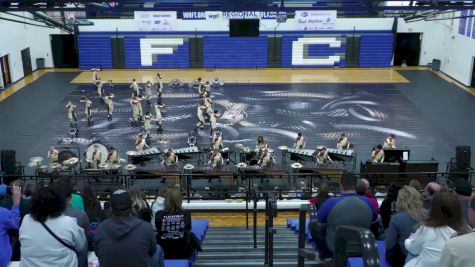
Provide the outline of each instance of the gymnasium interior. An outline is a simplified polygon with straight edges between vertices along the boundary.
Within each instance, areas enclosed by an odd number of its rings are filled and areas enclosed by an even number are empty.
[[[419,255],[403,248],[406,263],[392,263],[395,251],[387,246],[392,224],[389,219],[402,209],[397,193],[415,185],[429,217],[437,194],[455,195],[468,211],[463,223],[474,226],[469,218],[475,207],[471,206],[475,160],[470,149],[475,146],[475,9],[474,1],[318,0],[196,0],[104,1],[0,1],[0,210],[0,222],[9,211],[16,221],[15,194],[22,194],[16,227],[0,229],[0,267],[30,266],[158,266],[162,267],[249,266],[338,266],[426,266],[414,263]],[[73,261],[63,263],[58,255],[72,253],[67,245],[57,255],[46,247],[69,243],[46,234],[45,248],[33,253],[28,249],[33,243],[23,222],[36,223],[34,213],[45,212],[45,193],[61,198],[67,204],[53,216],[75,217],[64,212],[70,205],[86,216],[88,227],[79,230],[87,239],[84,255],[73,249]],[[115,195],[131,195],[130,220],[142,220],[144,229],[153,230],[154,253],[138,251],[136,243],[124,244],[133,247],[127,261],[112,264],[102,250],[101,231],[108,231],[105,225],[118,218]],[[167,213],[173,203],[189,217],[184,243],[192,248],[187,256],[174,257],[172,252],[184,249],[164,232],[177,234],[183,227],[162,228],[166,220],[179,216]],[[364,197],[374,201],[377,220],[356,223]],[[347,212],[327,212],[350,191],[354,199]],[[101,216],[91,218],[88,202],[98,206]],[[116,245],[107,248],[119,257],[127,257],[123,250],[114,251]],[[71,190],[63,197],[57,190],[66,184]],[[443,265],[439,253],[435,261],[442,267],[473,265]],[[138,200],[152,218],[144,219]],[[381,217],[391,201],[388,221]],[[74,205],[74,195],[81,199],[82,207]],[[331,205],[319,202],[323,193]],[[137,260],[149,256],[147,265]],[[158,261],[156,250],[165,252]],[[36,256],[38,265],[29,263]]]

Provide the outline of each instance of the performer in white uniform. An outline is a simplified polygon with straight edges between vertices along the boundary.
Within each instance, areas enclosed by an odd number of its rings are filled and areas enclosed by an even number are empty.
[[[91,167],[94,169],[98,169],[98,167],[102,162],[101,163],[102,158],[102,154],[100,150],[99,149],[98,151],[99,147],[98,145],[94,145],[90,160],[92,163],[91,162]]]
[[[166,105],[162,104],[161,99],[158,99],[156,104],[155,107],[155,118],[157,125],[160,128],[158,129],[162,129],[162,116],[161,111],[166,107],[164,106]]]
[[[100,97],[102,98],[104,95],[103,86],[104,82],[103,82],[99,79],[98,81],[97,79],[95,86],[96,84],[96,89],[99,96]]]
[[[150,113],[151,112],[147,112],[144,117],[144,129],[150,137],[151,132],[151,128],[152,128],[151,124],[152,116]]]
[[[113,148],[115,147],[109,147],[108,152],[107,158],[106,162],[110,165],[115,164],[119,164],[119,159],[117,151]]]
[[[211,91],[210,86],[209,80],[208,82],[207,80],[204,84],[202,89],[203,93],[204,94],[209,96]]]
[[[139,89],[139,85],[137,81],[135,80],[137,79],[133,79],[133,81],[131,85],[130,84],[130,88],[131,88],[133,92],[133,96],[139,96],[140,94]]]
[[[47,157],[50,161],[50,163],[54,163],[58,162],[58,156],[59,152],[56,150],[54,146],[50,146],[50,150],[49,148]]]
[[[88,125],[92,125],[93,124],[92,113],[91,107],[92,105],[92,101],[86,96],[84,100],[80,100],[81,103],[82,101],[85,105],[85,115],[88,122]]]
[[[317,151],[315,156],[316,160],[316,164],[327,164],[327,162],[333,163],[331,162],[333,162],[331,158],[329,156],[325,146],[317,146],[317,148],[318,154]]]
[[[135,143],[136,149],[138,151],[143,151],[144,148],[149,148],[149,146],[147,144],[145,139],[141,133],[140,135],[139,133],[138,138]]]
[[[176,165],[178,162],[178,156],[171,150],[173,149],[168,149],[166,153],[164,155],[164,159],[161,163],[167,166]]]
[[[109,95],[105,97],[104,98],[104,102],[106,103],[107,107],[107,111],[108,115],[107,116],[107,120],[110,121],[112,120],[112,116],[114,108],[113,101],[114,95],[110,93],[109,94]]]
[[[204,102],[205,106],[207,107],[206,112],[209,115],[207,116],[211,116],[213,113],[213,108],[212,110],[213,102],[211,98],[209,93],[205,93]]]
[[[143,112],[142,105],[143,98],[140,95],[136,100],[140,102],[137,105],[137,106],[139,113],[139,119],[141,120],[144,114]]]
[[[262,136],[260,136],[257,138],[256,149],[257,149],[261,150],[260,149],[266,148],[268,147],[267,140]]]
[[[221,154],[218,150],[219,149],[213,149],[212,153],[210,157],[210,159],[207,164],[207,165],[211,165],[213,168],[220,167],[223,165],[223,158]]]
[[[66,105],[68,117],[70,121],[71,126],[76,126],[77,124],[77,117],[75,113],[75,110],[76,106],[71,103],[73,102],[69,101],[67,105]]]
[[[138,105],[140,105],[140,101],[139,100],[138,101],[136,96],[134,96],[132,100],[130,102],[132,109],[132,117],[134,121],[134,122],[138,122],[140,120],[140,116],[139,109]]]
[[[198,95],[199,93],[200,97],[203,97],[205,91],[204,88],[202,81],[202,78],[200,77],[197,78],[198,85],[197,89],[198,91]]]
[[[373,149],[371,157],[371,161],[374,163],[379,163],[384,162],[385,155],[383,149],[384,148],[380,145],[377,145],[377,147]]]
[[[383,147],[383,149],[392,149],[396,148],[395,142],[396,140],[395,141],[395,136],[396,135],[392,134],[388,136],[384,142]]]
[[[145,86],[145,97],[147,106],[147,110],[150,110],[151,103],[152,91],[152,86],[153,84],[149,81],[148,80]]]
[[[348,138],[347,138],[345,133],[341,133],[339,138],[338,139],[337,146],[336,144],[337,149],[347,149],[349,144]]]
[[[213,114],[210,117],[211,132],[211,136],[212,136],[217,127],[217,118],[218,120],[221,116],[221,115],[218,110],[214,110]]]
[[[216,149],[220,150],[224,148],[223,141],[222,132],[218,131],[217,130],[213,138],[212,139],[212,143],[211,147],[212,149]]]
[[[157,88],[157,92],[160,96],[161,95],[163,88],[162,78],[161,73],[156,73],[158,74],[154,77],[156,86]]]
[[[269,166],[272,161],[272,155],[268,150],[267,148],[263,148],[261,157],[260,158],[257,163],[259,166],[264,167]]]
[[[305,145],[305,141],[303,136],[302,133],[299,132],[295,142],[294,144],[294,148],[297,149],[304,149]]]
[[[201,128],[202,129],[205,122],[204,115],[204,113],[207,108],[204,104],[204,101],[201,101],[197,108],[197,116],[198,122],[196,126]]]

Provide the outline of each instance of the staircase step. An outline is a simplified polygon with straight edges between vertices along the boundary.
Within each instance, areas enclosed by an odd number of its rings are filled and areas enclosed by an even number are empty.
[[[200,256],[204,253],[206,253],[211,252],[209,253],[218,252],[239,252],[244,253],[258,251],[264,251],[264,246],[258,246],[258,248],[253,248],[252,244],[251,244],[247,246],[229,246],[215,245],[211,245],[203,246],[204,251],[199,254]],[[274,247],[274,251],[279,252],[291,251],[295,251],[297,250],[296,246],[289,246],[285,245],[283,246],[279,244],[275,244]],[[306,248],[314,248],[310,245],[307,245]]]
[[[199,260],[192,265],[195,267],[200,267],[215,266],[224,267],[228,266],[237,267],[264,267],[264,260],[255,261],[257,260],[247,260],[225,261],[219,261],[215,260],[203,261]],[[280,267],[293,267],[297,266],[297,260],[276,260],[273,262],[273,266]],[[304,267],[319,267],[318,263],[313,261],[306,261]]]
[[[243,260],[250,259],[260,260],[264,259],[265,255],[264,249],[261,251],[254,251],[245,253],[239,252],[229,252],[225,253],[217,252],[212,253],[210,252],[200,253],[199,257],[200,261],[203,260],[228,260],[239,259]],[[274,259],[297,259],[297,250],[293,251],[289,251],[276,253],[274,255]]]

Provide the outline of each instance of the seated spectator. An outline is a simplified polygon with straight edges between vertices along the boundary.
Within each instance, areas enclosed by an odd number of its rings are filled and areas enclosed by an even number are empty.
[[[415,232],[417,225],[424,217],[424,213],[421,195],[415,188],[409,186],[405,186],[399,190],[395,204],[397,212],[391,218],[385,239],[386,247],[386,261],[393,267],[402,267],[406,260],[407,254],[407,250],[405,249],[404,242],[411,234]],[[383,210],[381,207],[381,213]]]
[[[52,187],[56,193],[64,199],[66,207],[64,211],[64,215],[74,218],[77,223],[84,231],[84,233],[88,242],[84,248],[80,251],[78,251],[78,267],[87,267],[88,263],[87,258],[88,251],[88,247],[92,247],[92,240],[93,236],[90,230],[90,225],[89,220],[87,214],[83,211],[76,208],[71,205],[73,190],[72,184],[67,181],[62,181],[60,182],[51,184],[50,187]]]
[[[156,228],[158,232],[157,237],[157,243],[163,248],[165,255],[165,259],[188,259],[192,256],[193,250],[191,227],[191,216],[190,212],[182,209],[182,198],[181,191],[176,188],[168,188],[166,195],[165,202],[163,211],[158,211],[155,216],[155,220]]]
[[[318,211],[322,206],[324,202],[330,198],[329,194],[330,192],[330,187],[324,182],[320,184],[317,196],[311,200],[311,204],[313,204]]]
[[[318,224],[320,224],[316,239],[316,243],[321,259],[329,258],[333,255],[336,228],[341,225],[345,225],[356,226],[370,229],[371,224],[377,220],[378,215],[372,202],[367,197],[356,195],[356,189],[357,179],[355,175],[351,173],[345,173],[340,180],[340,188],[341,196],[328,199],[321,207],[317,215]]]
[[[441,267],[464,267],[475,266],[475,233],[473,230],[470,233],[452,238],[453,239],[448,240],[442,252],[441,259],[438,266]],[[468,219],[471,225],[475,225],[475,195],[470,199],[469,204]]]
[[[358,191],[358,184],[357,187],[357,192],[359,195],[366,196],[370,200],[374,207],[377,213],[379,214],[379,206],[377,200],[376,200],[371,192],[371,187],[369,181],[366,179],[361,179],[358,181],[362,182],[362,185],[360,185],[360,189]],[[363,186],[364,184],[364,188]]]
[[[422,192],[423,188],[419,181],[415,179],[414,179],[410,181],[408,185],[409,186],[410,186],[416,189],[418,192]]]
[[[161,248],[157,246],[152,227],[149,223],[132,216],[132,202],[129,193],[121,189],[112,193],[110,201],[112,216],[99,224],[94,240],[94,249],[99,261],[100,267],[164,267],[163,252]]]
[[[427,219],[423,221],[421,225],[414,234],[405,240],[405,247],[410,254],[415,256],[404,265],[406,267],[415,267],[438,266],[441,256],[441,252],[447,242],[451,237],[469,232],[469,228],[464,219],[461,210],[459,202],[455,194],[446,192],[433,194],[431,206]]]
[[[23,218],[27,213],[28,215],[31,205],[31,197],[33,189],[33,185],[29,184],[25,186],[23,180],[18,179],[18,180],[11,181],[10,186],[17,186],[21,188],[22,188],[22,196],[20,200],[19,211],[20,209],[20,217]],[[10,195],[6,191],[5,197],[1,206],[7,209],[11,209],[12,207],[12,199]]]
[[[167,187],[161,187],[158,192],[155,201],[152,203],[151,208],[151,213],[152,211],[151,218],[151,222],[153,226],[154,230],[156,230],[155,221],[155,214],[159,211],[163,210],[164,206],[164,203],[167,190]]]
[[[396,206],[396,202],[398,197],[398,193],[402,186],[398,183],[393,183],[389,185],[388,189],[387,194],[384,200],[382,201],[380,209],[380,214],[382,222],[383,228],[386,229],[388,228],[391,217],[391,216],[397,212]]]
[[[64,215],[65,205],[65,199],[59,195],[51,187],[43,187],[33,194],[32,201],[31,212],[24,217],[19,233],[19,238],[21,245],[21,258],[20,267],[33,266],[46,266],[65,267],[78,266],[78,259],[76,253],[84,248],[86,244],[86,239],[83,228],[79,227],[74,218]]]
[[[74,191],[71,198],[71,205],[76,208],[77,208],[82,211],[84,211],[84,202],[82,196],[77,192],[76,187],[76,181],[74,178],[70,177],[61,177],[56,181],[59,182],[70,183],[72,186]]]
[[[84,207],[90,222],[100,222],[105,219],[105,215],[100,202],[97,198],[97,197],[91,185],[87,184],[84,188],[83,193]]]
[[[435,182],[431,182],[426,185],[425,190],[423,193],[423,205],[424,209],[429,210],[431,206],[432,199],[436,193],[438,193],[442,191],[442,186],[439,184]]]
[[[13,186],[12,191],[12,206],[10,210],[0,207],[0,266],[7,266],[11,259],[12,255],[12,249],[9,236],[7,232],[9,230],[19,229],[18,228],[20,224],[20,213],[19,209],[21,194],[21,188],[17,186]],[[5,190],[6,192],[6,187],[2,187],[0,190]]]
[[[134,214],[139,218],[147,222],[150,222],[152,217],[150,208],[148,203],[147,202],[146,197],[144,193],[139,187],[135,186],[133,186],[129,191],[130,196],[131,196]]]
[[[454,185],[454,190],[458,197],[462,212],[463,216],[468,220],[469,205],[469,201],[472,193],[472,187],[470,183],[466,180],[459,179],[461,180],[456,181]]]

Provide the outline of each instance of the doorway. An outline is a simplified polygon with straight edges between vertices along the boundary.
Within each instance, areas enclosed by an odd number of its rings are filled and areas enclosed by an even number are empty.
[[[30,50],[31,49],[27,48],[21,51],[22,62],[23,66],[24,76],[26,76],[32,73],[32,69],[31,58]]]
[[[9,86],[12,82],[11,79],[9,63],[9,57],[10,56],[6,55],[2,57],[0,57],[0,72],[2,77],[3,85],[1,85],[5,88]]]
[[[471,87],[475,87],[475,57],[473,57],[472,60],[472,72],[471,83]]]
[[[401,66],[404,62],[408,66],[419,66],[419,60],[421,45],[421,33],[397,33],[394,60],[394,66]]]
[[[51,37],[51,43],[53,59],[55,68],[78,68],[78,54],[75,45],[75,40],[74,35],[58,34],[52,34]]]

